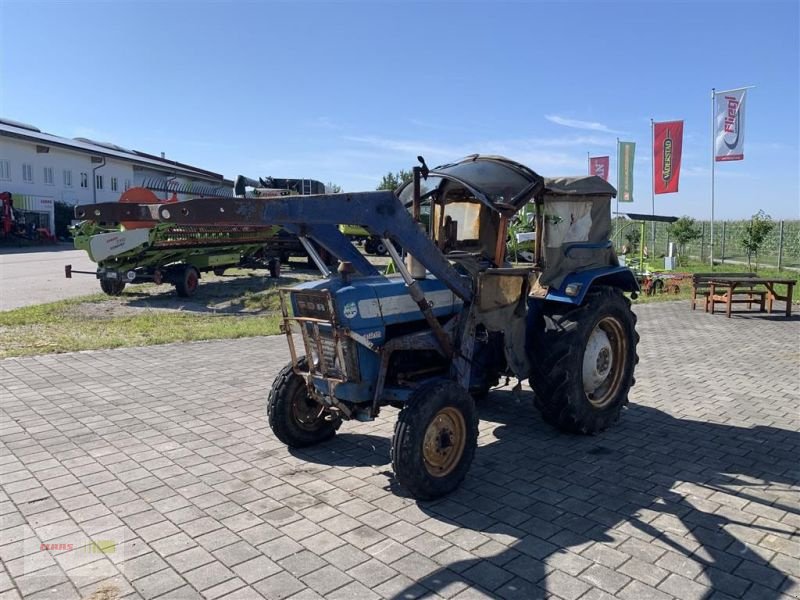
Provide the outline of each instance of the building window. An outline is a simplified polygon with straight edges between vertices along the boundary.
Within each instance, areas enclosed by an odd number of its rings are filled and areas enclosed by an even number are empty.
[[[84,188],[88,188],[88,174],[85,172],[81,172],[81,180],[80,187]]]
[[[51,167],[43,167],[43,177],[45,185],[54,185],[53,168]]]
[[[29,183],[33,183],[33,172],[31,164],[23,164],[22,169],[23,181]]]
[[[118,189],[118,178],[116,177],[111,177],[110,181],[110,185],[111,191],[117,191]]]
[[[5,160],[0,160],[0,180],[10,180],[10,166],[9,161]]]
[[[72,187],[72,174],[71,170],[65,170],[67,169],[63,170],[63,178],[64,186],[67,187]]]
[[[124,182],[124,189],[125,191],[129,190],[131,186],[131,182],[129,179],[125,179]]]
[[[95,189],[100,190],[104,189],[103,188],[103,176],[101,175],[96,175],[95,188]]]

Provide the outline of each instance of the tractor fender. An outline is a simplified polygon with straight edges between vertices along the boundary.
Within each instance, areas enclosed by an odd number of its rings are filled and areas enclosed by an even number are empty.
[[[544,300],[566,303],[580,306],[584,301],[586,295],[593,286],[601,285],[618,288],[625,292],[638,292],[640,288],[633,273],[628,267],[618,266],[593,269],[572,273],[566,276],[558,289],[550,289]],[[569,286],[578,286],[577,293],[570,295],[566,293]]]

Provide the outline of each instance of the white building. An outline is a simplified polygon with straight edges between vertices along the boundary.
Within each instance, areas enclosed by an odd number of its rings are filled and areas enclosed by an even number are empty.
[[[62,202],[72,205],[117,201],[125,190],[156,180],[167,183],[232,193],[233,182],[216,173],[139,151],[129,150],[113,144],[79,138],[71,139],[41,132],[37,127],[0,118],[0,192],[12,192],[14,208],[28,211],[27,217],[38,221],[38,226],[54,229],[54,202]],[[155,194],[168,200],[172,194],[161,190]]]

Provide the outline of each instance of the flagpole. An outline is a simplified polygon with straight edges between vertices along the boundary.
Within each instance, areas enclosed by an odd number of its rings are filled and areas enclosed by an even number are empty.
[[[710,256],[710,267],[713,272],[714,264],[714,219],[715,197],[715,164],[716,160],[715,139],[716,128],[715,121],[715,101],[716,93],[715,88],[712,88],[711,101],[711,230],[710,237],[711,241]]]
[[[590,175],[592,175],[591,168],[590,156],[590,152],[588,150],[587,152],[587,173]]]
[[[655,158],[654,151],[655,153],[654,142],[654,122],[651,117],[651,151],[652,155],[651,162],[651,210],[653,217],[655,214]],[[655,221],[652,222],[652,242],[653,248],[650,250],[655,251]]]
[[[617,182],[616,180],[617,186],[616,209],[617,217],[615,218],[619,218],[619,174],[620,166],[619,139],[617,136],[616,140],[617,144],[617,156],[616,156],[618,171]]]

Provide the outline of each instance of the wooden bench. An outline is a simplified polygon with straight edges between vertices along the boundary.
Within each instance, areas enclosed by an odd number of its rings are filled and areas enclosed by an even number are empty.
[[[711,304],[714,300],[710,296],[710,289],[709,282],[716,278],[734,277],[735,278],[748,278],[759,277],[756,273],[731,272],[727,273],[723,272],[716,272],[712,273],[694,273],[692,276],[692,310],[696,310],[696,305],[698,294],[704,298],[704,309],[707,313]],[[736,296],[741,295],[747,296],[744,298],[732,298],[730,303],[748,303],[748,308],[752,308],[752,302],[758,302],[762,313],[765,309],[765,302],[768,292],[751,288],[745,289],[736,289],[734,293]]]

